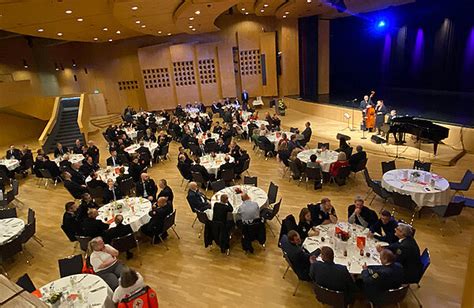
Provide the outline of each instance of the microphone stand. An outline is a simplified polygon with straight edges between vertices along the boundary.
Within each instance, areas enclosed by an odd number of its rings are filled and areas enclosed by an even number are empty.
[[[355,131],[354,124],[355,107],[356,102],[357,104],[357,99],[354,99],[352,102],[352,122],[350,131]]]

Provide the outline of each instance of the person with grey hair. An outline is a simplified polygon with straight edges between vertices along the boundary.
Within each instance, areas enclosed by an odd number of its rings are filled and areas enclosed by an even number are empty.
[[[349,164],[352,171],[355,171],[362,161],[366,160],[367,158],[367,153],[364,151],[362,146],[360,145],[359,144],[356,148],[356,153],[350,156],[349,160]]]
[[[414,234],[412,226],[405,223],[399,223],[395,230],[395,235],[399,240],[396,242],[391,244],[386,248],[393,252],[396,256],[396,262],[400,263],[403,267],[404,275],[403,283],[418,283],[422,273],[422,265],[420,257],[420,250],[416,241],[413,237]],[[379,244],[377,247],[377,251],[381,252],[383,248]]]

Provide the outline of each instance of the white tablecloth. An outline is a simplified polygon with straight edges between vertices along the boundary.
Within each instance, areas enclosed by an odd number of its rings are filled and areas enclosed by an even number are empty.
[[[251,200],[256,202],[260,208],[264,206],[268,205],[268,198],[267,194],[263,189],[250,185],[235,185],[221,190],[214,194],[211,199],[211,206],[213,207],[215,202],[220,201],[220,197],[223,193],[228,195],[230,204],[234,207],[234,218],[238,218],[236,216],[238,210],[242,203],[241,195],[235,192],[235,188],[240,188],[244,192],[248,194]],[[212,219],[212,209],[205,211],[211,221]]]
[[[136,139],[137,137],[137,133],[138,133],[136,129],[131,127],[124,129],[125,132],[128,137],[132,139]]]
[[[252,114],[251,112],[247,111],[242,111],[241,116],[244,121],[248,121],[248,120]]]
[[[266,127],[267,126],[270,124],[267,121],[263,120],[257,120],[253,121],[250,122],[252,122],[256,125],[257,125],[258,129],[263,123]],[[248,128],[247,126],[249,122],[243,122],[242,124],[242,128],[248,133],[252,133],[253,132],[248,132]]]
[[[81,154],[69,154],[69,162],[72,164],[76,163],[81,162],[83,161],[85,157]],[[59,167],[60,162],[63,160],[62,157],[58,157],[54,159],[54,160]]]
[[[113,292],[103,279],[96,275],[90,274],[78,274],[75,275],[64,277],[49,283],[39,289],[42,295],[41,300],[45,301],[50,298],[51,293],[63,293],[58,307],[114,307],[114,304],[112,300]]]
[[[144,146],[148,148],[150,151],[153,158],[154,156],[155,150],[159,147],[158,143],[152,142],[144,142]],[[131,154],[135,153],[138,148],[140,148],[140,145],[138,144],[134,144],[130,146],[126,148],[125,147],[125,151],[130,154]]]
[[[12,171],[21,166],[19,160],[15,159],[3,159],[1,160],[0,161],[0,165],[4,165],[10,171]]]
[[[270,140],[268,141],[272,142],[275,146],[275,150],[278,151],[278,144],[282,137],[282,134],[285,133],[287,136],[289,140],[293,134],[294,133],[289,132],[273,132],[265,136]]]
[[[208,173],[213,174],[217,177],[217,174],[220,166],[225,163],[224,157],[225,159],[226,154],[222,153],[218,153],[215,158],[213,158],[209,155],[205,155],[200,158],[201,165],[205,167],[207,169]],[[234,162],[234,158],[232,156],[228,156],[230,157],[230,162],[232,163]]]
[[[366,245],[364,251],[364,255],[360,257],[360,250],[357,246],[356,240],[357,236],[365,236],[368,234],[369,230],[355,224],[351,225],[345,222],[340,222],[336,225],[343,230],[350,233],[350,237],[349,240],[345,242],[335,237],[335,230],[336,224],[321,225],[316,227],[320,232],[319,236],[307,237],[303,243],[303,247],[310,253],[323,246],[330,246],[334,251],[335,257],[334,262],[348,267],[349,272],[353,274],[360,274],[362,271],[362,267],[365,263],[368,265],[380,265],[380,258],[379,254],[376,250],[376,245],[379,244],[383,246],[389,245],[387,243],[376,241],[378,240],[366,238]],[[344,251],[347,251],[347,256],[344,256]],[[370,253],[369,258],[365,253]]]
[[[113,180],[115,182],[117,177],[120,175],[119,171],[121,167],[115,167],[107,166],[106,168],[102,168],[96,171],[97,176],[98,174],[98,179],[104,181],[106,184],[109,178]],[[93,179],[89,176],[88,176],[85,181],[87,183]],[[128,168],[127,166],[123,166],[125,170],[125,174],[128,174]]]
[[[396,192],[411,196],[413,200],[420,208],[424,206],[431,207],[442,205],[448,205],[450,200],[450,195],[449,182],[444,178],[436,174],[424,171],[411,169],[397,169],[386,172],[383,176],[382,181],[382,187],[391,192]],[[410,181],[414,172],[418,172],[420,176],[417,183]]]
[[[113,221],[114,217],[119,214],[123,215],[124,219],[124,224],[129,224],[134,232],[137,232],[141,226],[149,222],[150,218],[148,214],[151,209],[151,203],[149,200],[139,197],[132,197],[123,199],[113,202],[111,202],[103,206],[98,210],[99,214],[96,219],[108,223],[110,223],[110,227],[115,227],[115,223]]]
[[[25,225],[24,221],[18,218],[6,218],[0,220],[0,245],[2,245],[10,241],[17,236],[22,232],[25,226]]]
[[[199,133],[197,136],[198,139],[202,139],[204,141],[208,139],[207,134],[208,133]],[[211,138],[213,138],[217,143],[217,141],[220,137],[219,134],[213,133],[211,133]]]
[[[317,156],[317,161],[321,166],[322,171],[325,172],[329,172],[330,166],[333,163],[337,161],[338,153],[338,152],[331,150],[327,150],[323,152],[321,152],[317,149],[311,149],[309,150],[305,150],[299,153],[298,154],[297,156],[302,162],[307,163],[310,161],[310,156],[314,154],[318,155]]]

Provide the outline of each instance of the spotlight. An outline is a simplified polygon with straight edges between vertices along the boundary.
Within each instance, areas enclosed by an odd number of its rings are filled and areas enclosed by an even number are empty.
[[[384,28],[386,26],[386,22],[385,20],[381,20],[377,22],[377,27],[380,28]]]
[[[345,4],[344,0],[328,0],[328,3],[335,8],[336,8],[339,13],[343,12],[347,10],[346,4]]]

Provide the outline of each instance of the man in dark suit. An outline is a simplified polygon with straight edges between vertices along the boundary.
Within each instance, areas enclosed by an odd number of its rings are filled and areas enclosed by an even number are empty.
[[[362,226],[366,228],[369,228],[377,222],[378,218],[376,212],[369,208],[364,206],[364,202],[363,198],[357,196],[353,204],[348,207],[348,222],[357,224]]]
[[[116,185],[112,179],[108,179],[107,183],[107,187],[104,191],[104,194],[103,199],[104,203],[108,203],[114,201],[116,201],[122,199],[122,193],[118,186]]]
[[[281,248],[286,254],[292,265],[292,267],[299,279],[306,281],[312,281],[309,275],[310,269],[310,256],[315,262],[317,255],[319,255],[319,250],[316,251],[313,257],[306,251],[302,248],[301,244],[302,242],[298,232],[294,230],[290,230],[287,235],[283,235],[280,241]]]
[[[235,168],[236,178],[240,178],[241,173],[244,171],[244,166],[247,160],[250,160],[250,157],[245,149],[241,149],[240,154],[240,155],[237,160],[237,162]]]
[[[10,146],[6,153],[6,159],[15,159],[20,160],[21,158],[21,151],[18,149],[13,146],[15,145],[10,145]]]
[[[242,100],[242,104],[248,105],[249,97],[249,96],[248,92],[244,89],[241,96]]]
[[[373,266],[368,266],[364,264],[362,274],[361,272],[361,277],[363,284],[363,290],[369,300],[376,305],[380,303],[381,305],[381,295],[386,291],[398,288],[402,285],[403,279],[403,267],[398,263],[396,263],[396,257],[389,249],[383,249],[380,253],[380,260],[383,265]]]
[[[207,134],[207,140],[206,138],[205,143],[206,145],[211,143],[215,143],[216,141],[213,137],[212,139],[212,135],[209,131]]]
[[[133,178],[134,182],[138,182],[140,180],[140,176],[143,171],[145,168],[139,163],[139,159],[138,155],[134,154],[134,155],[131,162],[129,166],[129,170],[128,170],[131,177]]]
[[[395,235],[395,230],[398,225],[398,223],[394,218],[389,211],[385,210],[381,214],[381,215],[378,221],[370,227],[370,236],[372,236],[378,240],[389,243],[393,243],[398,241],[398,239]]]
[[[62,157],[64,154],[69,153],[69,149],[67,147],[63,147],[61,143],[58,142],[55,149],[54,150],[54,156],[55,158],[60,157]]]
[[[114,220],[115,226],[107,230],[104,235],[105,239],[106,242],[111,243],[112,239],[123,237],[134,232],[129,224],[123,224],[123,216],[119,214],[119,215],[115,216]],[[126,251],[126,253],[127,259],[131,259],[133,257],[133,253],[130,251]]]
[[[98,176],[96,172],[92,172],[90,176],[91,178],[89,182],[87,182],[87,187],[90,188],[94,189],[98,187],[102,187],[103,189],[107,189],[107,184],[103,181],[100,179],[98,179]]]
[[[310,126],[311,124],[310,122],[306,122],[305,124],[305,128],[301,134],[303,135],[303,139],[301,141],[300,139],[300,144],[304,147],[309,142],[312,135],[312,131]]]
[[[350,156],[349,161],[350,168],[354,171],[361,162],[362,161],[366,159],[367,159],[367,155],[362,146],[360,145],[359,144],[356,148],[356,153]]]
[[[140,181],[136,184],[136,195],[147,199],[153,202],[154,201],[156,200],[157,188],[157,186],[154,181],[147,173],[142,173],[140,177],[141,177]]]
[[[200,159],[196,157],[195,161],[196,162],[192,165],[190,170],[193,172],[196,172],[201,174],[205,181],[209,181],[211,179],[211,175],[209,174],[207,170],[204,166],[200,165]]]
[[[99,209],[99,206],[94,200],[89,193],[85,192],[81,197],[81,201],[77,210],[76,213],[78,221],[81,221],[86,218],[89,209]]]
[[[213,210],[212,221],[215,222],[220,222],[226,224],[230,223],[231,226],[233,222],[234,221],[228,221],[227,216],[228,218],[228,213],[232,213],[233,212],[233,208],[231,204],[229,203],[227,194],[222,194],[220,197],[220,202],[218,202],[214,203]]]
[[[261,133],[260,131],[260,136],[258,137],[258,141],[261,145],[263,148],[265,152],[265,157],[269,156],[267,155],[269,154],[274,155],[275,150],[275,146],[265,135],[263,131]]]
[[[95,164],[98,164],[99,162],[100,152],[98,148],[94,143],[93,141],[89,141],[88,144],[87,155],[92,157]]]
[[[87,218],[84,219],[81,224],[81,235],[86,236],[92,237],[93,238],[99,236],[103,236],[105,231],[109,229],[109,225],[101,221],[96,219],[98,215],[98,213],[97,209],[91,208],[87,210]]]
[[[66,169],[71,168],[72,164],[69,160],[69,156],[68,154],[64,154],[66,155],[62,156],[62,160],[59,163],[59,168],[62,170],[68,170]]]
[[[63,183],[65,187],[69,192],[75,199],[80,199],[82,195],[88,191],[85,185],[81,185],[71,180],[71,175],[70,173],[66,171],[67,172],[63,172],[62,176],[63,180]]]
[[[191,165],[186,159],[185,155],[181,154],[180,153],[178,160],[178,162],[177,167],[184,179],[185,178],[187,180],[192,180],[191,169]]]
[[[321,249],[321,255],[322,261],[317,261],[311,264],[309,275],[314,282],[320,286],[335,291],[340,291],[344,293],[345,301],[346,305],[351,303],[353,300],[353,296],[356,290],[356,285],[346,266],[334,263],[334,251],[329,246],[323,246]]]
[[[157,236],[164,232],[163,231],[163,224],[166,217],[173,212],[173,207],[172,203],[168,201],[165,197],[160,197],[157,201],[155,205],[153,205],[152,210],[148,213],[151,218],[149,222],[141,227],[140,230],[142,233],[150,237],[156,236],[155,237],[154,245],[160,242],[160,240]],[[166,238],[167,234],[168,233],[164,233],[162,237]]]
[[[137,154],[138,152],[140,159],[140,163],[142,166],[146,166],[150,165],[150,162],[152,158],[152,155],[149,148],[145,146],[144,140],[140,142],[140,146],[136,151]]]
[[[203,212],[206,210],[211,208],[211,206],[207,199],[205,195],[199,191],[198,186],[196,182],[190,182],[189,187],[187,198],[187,200],[189,204],[193,211],[199,211]]]
[[[160,179],[158,185],[161,190],[158,195],[157,198],[164,197],[166,197],[168,201],[173,202],[173,199],[174,197],[172,189],[167,185],[167,181],[164,179]]]
[[[322,198],[321,203],[315,204],[308,204],[308,208],[311,213],[311,220],[315,226],[323,224],[329,224],[333,223],[333,224],[337,223],[337,217],[336,212],[334,208],[331,203],[331,200],[328,198]]]
[[[82,149],[83,146],[80,140],[78,139],[76,139],[75,144],[72,150],[73,153],[76,154],[83,154]]]
[[[50,160],[48,155],[44,156],[44,165],[43,163],[44,168],[48,170],[54,179],[58,178],[59,177],[61,172],[59,168],[55,162]]]
[[[76,214],[77,206],[74,202],[67,202],[65,205],[65,211],[63,215],[62,227],[67,236],[71,241],[75,240],[75,235],[79,234],[80,228],[78,227],[80,227],[78,223]]]
[[[85,177],[89,176],[91,174],[99,169],[101,167],[94,162],[93,157],[89,156],[88,156],[83,163],[79,169],[79,172]]]
[[[403,223],[399,223],[395,230],[395,234],[399,241],[391,244],[387,247],[390,250],[396,255],[396,262],[400,263],[403,267],[404,276],[403,283],[418,283],[420,278],[421,278],[423,265],[421,263],[419,246],[413,237],[413,230],[410,225]],[[379,245],[376,249],[380,252],[383,248]]]
[[[218,170],[218,173],[217,177],[220,178],[221,178],[222,174],[223,171],[228,170],[235,170],[235,163],[231,162],[230,161],[230,156],[226,155],[224,159],[225,163],[220,166]]]
[[[106,161],[107,166],[117,167],[122,165],[123,163],[120,158],[117,157],[117,152],[116,150],[112,150],[110,153],[111,155]]]
[[[126,180],[132,177],[131,176],[130,174],[125,174],[125,168],[123,167],[122,166],[119,170],[119,174],[116,179],[116,184],[119,188],[121,184],[121,183]]]
[[[79,171],[81,165],[82,164],[77,162],[72,164],[71,163],[71,167],[65,170],[71,175],[71,180],[76,183],[80,185],[84,185],[86,177],[80,172]]]
[[[216,150],[217,153],[227,153],[229,152],[229,148],[228,147],[224,142],[222,138],[218,139]]]

